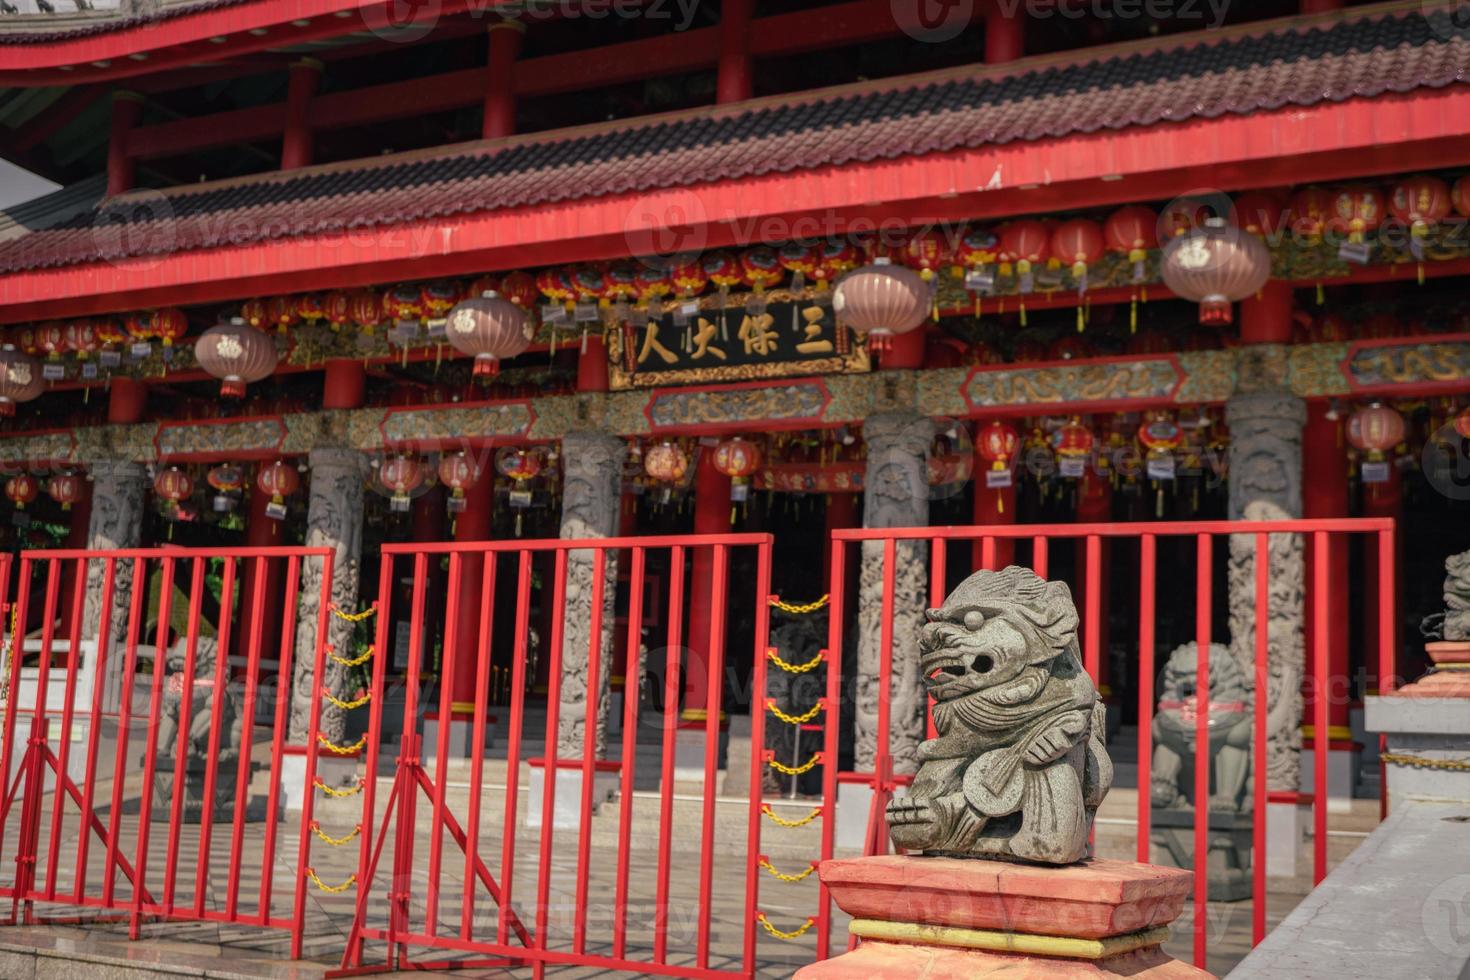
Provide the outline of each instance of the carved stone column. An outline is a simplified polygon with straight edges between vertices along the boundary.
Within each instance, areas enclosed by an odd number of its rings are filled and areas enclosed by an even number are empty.
[[[90,550],[108,550],[134,548],[140,545],[147,474],[143,465],[127,460],[100,459],[89,462],[88,469],[93,481],[91,512],[86,547]],[[130,597],[132,590],[133,561],[119,561],[115,563],[113,602],[110,612],[109,642],[113,648],[126,641]],[[102,615],[101,598],[106,562],[92,560],[88,565],[82,636],[86,638],[97,638]],[[113,677],[121,669],[122,659],[109,656]],[[118,689],[111,685],[108,690],[115,695]]]
[[[599,432],[573,432],[563,437],[561,450],[564,470],[563,502],[560,535],[563,539],[614,537],[618,531],[622,465],[627,450],[619,437]],[[587,549],[568,552],[566,577],[558,739],[559,756],[582,754],[587,716],[588,678],[595,562],[595,553]],[[618,555],[610,551],[604,558],[596,730],[594,736],[596,757],[604,757],[612,664]],[[631,682],[635,671],[629,668],[630,691],[637,691]]]
[[[1303,400],[1281,391],[1256,391],[1232,396],[1226,407],[1231,437],[1229,479],[1229,515],[1232,520],[1274,520],[1301,517],[1301,449],[1306,410]],[[1268,635],[1269,691],[1255,693],[1268,699],[1267,781],[1269,790],[1294,792],[1299,789],[1300,733],[1303,699],[1305,566],[1303,544],[1300,535],[1270,535],[1270,585]],[[1255,535],[1240,534],[1231,537],[1229,569],[1229,618],[1232,655],[1252,674],[1255,660]]]
[[[864,488],[864,524],[865,528],[925,527],[929,517],[928,456],[935,429],[929,417],[897,410],[868,417],[863,430],[868,452]],[[895,773],[914,773],[918,764],[917,749],[924,736],[925,696],[915,639],[922,625],[927,595],[928,547],[926,542],[899,542],[895,552],[890,707],[891,746]],[[874,764],[878,742],[879,676],[883,603],[883,543],[866,541],[862,546],[855,704],[856,768],[869,771]]]
[[[330,597],[339,608],[353,610],[358,602],[362,535],[364,516],[364,478],[368,469],[366,457],[352,449],[320,448],[310,451],[309,501],[305,547],[331,547],[335,552]],[[315,559],[302,561],[296,640],[292,673],[289,735],[293,743],[304,744],[310,727],[315,647],[320,606],[322,563]],[[320,731],[325,737],[340,744],[345,730],[344,711],[324,702],[321,706]],[[348,657],[355,624],[329,615],[327,643]],[[340,697],[352,696],[340,687],[344,668],[327,657],[324,667],[323,688]]]

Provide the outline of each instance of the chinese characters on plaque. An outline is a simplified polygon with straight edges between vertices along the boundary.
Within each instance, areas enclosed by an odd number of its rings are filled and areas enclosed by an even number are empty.
[[[617,390],[641,387],[748,380],[788,376],[869,371],[869,357],[861,339],[837,325],[830,306],[810,301],[774,300],[767,303],[744,304],[742,297],[731,297],[734,304],[720,308],[697,308],[673,306],[643,322],[632,322],[610,329],[608,340],[611,387]]]

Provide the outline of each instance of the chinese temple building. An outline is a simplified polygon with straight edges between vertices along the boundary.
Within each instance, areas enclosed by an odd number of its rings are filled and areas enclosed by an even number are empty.
[[[1274,0],[1251,4],[963,3],[933,11],[887,0],[555,3],[187,0],[12,4],[0,12],[0,157],[61,187],[0,213],[0,442],[5,496],[0,545],[32,583],[9,642],[44,680],[48,645],[137,628],[216,640],[241,678],[280,664],[276,766],[307,765],[316,741],[387,761],[405,732],[352,709],[396,689],[423,718],[424,755],[480,760],[485,724],[543,725],[551,765],[617,772],[626,704],[677,708],[662,785],[700,785],[769,757],[780,763],[750,782],[787,801],[843,793],[836,846],[862,846],[870,799],[913,771],[917,740],[887,748],[874,733],[924,698],[918,673],[876,667],[971,568],[1024,564],[1069,582],[1085,620],[1086,661],[1109,707],[1110,739],[1145,748],[1133,787],[1148,797],[1148,721],[1170,650],[1212,639],[1249,671],[1262,641],[1264,783],[1273,806],[1379,797],[1378,746],[1360,717],[1385,665],[1410,678],[1424,670],[1418,621],[1440,608],[1445,559],[1470,547],[1464,448],[1470,422],[1470,28],[1455,3]],[[800,686],[824,654],[846,672],[859,706],[838,731]],[[1244,523],[1391,518],[1391,546]],[[862,528],[971,529],[929,545],[840,537]],[[1249,540],[1270,530],[1270,604],[1259,610]],[[618,541],[606,562],[539,543],[553,539]],[[86,574],[46,564],[45,551],[93,555]],[[134,681],[116,657],[96,688]]]

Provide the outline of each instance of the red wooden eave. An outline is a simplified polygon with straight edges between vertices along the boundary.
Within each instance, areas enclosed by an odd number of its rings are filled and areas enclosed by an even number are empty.
[[[674,237],[678,250],[740,245],[783,221],[805,220],[801,234],[841,233],[858,221],[897,221],[910,225],[975,218],[980,220],[1164,198],[1209,186],[1231,190],[1399,172],[1416,159],[1447,167],[1470,164],[1470,144],[1462,122],[1470,116],[1470,86],[1121,130],[763,176],[373,228],[354,229],[346,235],[297,237],[223,248],[27,272],[0,279],[0,323],[244,298],[255,294],[341,287],[645,254]],[[671,236],[661,223],[666,215],[703,216],[681,236]]]

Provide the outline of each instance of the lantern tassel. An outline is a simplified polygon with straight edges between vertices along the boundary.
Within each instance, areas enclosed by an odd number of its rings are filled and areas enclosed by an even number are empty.
[[[1137,330],[1138,316],[1138,296],[1135,292],[1131,298],[1130,307],[1130,334],[1136,334]]]
[[[1077,308],[1077,314],[1076,319],[1077,331],[1079,334],[1085,332],[1085,323],[1083,307],[1080,304]]]

